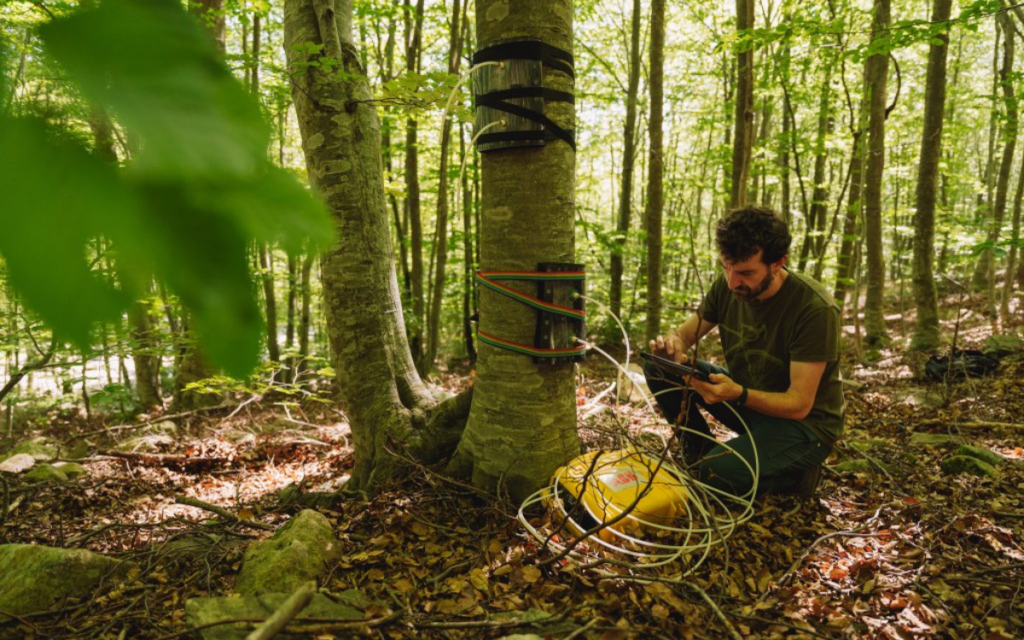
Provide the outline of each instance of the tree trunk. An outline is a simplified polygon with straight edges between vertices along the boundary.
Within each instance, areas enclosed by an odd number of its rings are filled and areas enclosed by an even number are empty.
[[[734,208],[743,206],[746,201],[746,183],[748,178],[753,138],[753,96],[754,90],[753,47],[749,43],[742,45],[742,50],[737,53],[737,78],[735,112],[735,127],[733,143],[732,177],[730,207]],[[737,31],[741,32],[754,28],[755,0],[736,0],[737,24]]]
[[[414,361],[419,371],[423,371],[425,350],[424,337],[425,308],[421,200],[418,170],[419,163],[418,144],[418,121],[410,116],[407,120],[406,135],[405,178],[406,186],[406,212],[411,253],[410,275],[412,283],[413,323],[410,333],[410,344]],[[419,71],[422,46],[422,32],[424,8],[424,0],[418,0],[414,15],[410,15],[411,5],[406,0],[406,34],[407,42],[406,53],[407,71],[412,74]]]
[[[435,250],[436,256],[429,316],[426,348],[422,370],[427,372],[432,368],[438,350],[441,319],[441,311],[445,288],[445,273],[447,258],[449,192],[448,179],[452,117],[447,117],[442,124],[436,218]],[[450,34],[450,45],[448,57],[448,74],[458,75],[462,50],[460,19],[460,0],[454,0]]]
[[[285,47],[293,79],[293,94],[310,181],[324,199],[337,224],[337,244],[321,256],[321,266],[331,358],[352,430],[356,457],[351,480],[355,487],[369,487],[397,471],[397,460],[386,448],[399,446],[416,459],[431,460],[451,450],[461,430],[455,417],[467,409],[468,393],[440,405],[418,376],[409,350],[394,265],[383,184],[379,125],[370,87],[352,39],[352,0],[285,0]],[[319,54],[338,61],[342,74],[324,72],[309,66],[309,43],[323,46]]]
[[[913,247],[913,284],[917,318],[910,348],[920,351],[934,349],[940,342],[936,289],[934,281],[933,268],[936,186],[941,147],[946,88],[946,65],[948,46],[948,32],[942,32],[936,36],[940,44],[930,44],[925,89],[925,107],[916,197],[916,226]],[[933,23],[949,21],[952,0],[933,0],[932,19]]]
[[[476,309],[473,280],[476,263],[473,239],[473,223],[475,204],[467,172],[463,172],[461,188],[462,192],[463,240],[464,271],[463,276],[463,339],[468,357],[471,363],[475,363],[477,356],[473,332],[472,319],[476,314]],[[473,152],[466,149],[466,142],[464,130],[460,126],[460,153],[465,164],[466,154]]]
[[[315,256],[311,251],[303,259],[300,276],[300,283],[301,309],[299,315],[298,331],[299,363],[296,369],[296,379],[308,367],[307,358],[310,354],[309,343],[309,334],[311,319],[311,273]]]
[[[645,219],[647,235],[647,273],[646,340],[652,340],[660,333],[661,317],[662,258],[663,246],[663,212],[664,202],[663,179],[664,158],[663,125],[664,98],[663,93],[664,75],[665,5],[664,0],[653,0],[651,7],[651,55],[650,78],[651,111],[649,121],[649,150],[647,196]]]
[[[188,384],[212,377],[215,373],[201,350],[198,339],[186,316],[183,326],[176,362],[177,367],[172,411],[182,412],[216,404],[221,400],[217,394],[202,394],[186,390]],[[190,0],[190,10],[201,22],[221,53],[225,53],[225,21],[224,0]]]
[[[885,160],[885,113],[887,97],[888,53],[878,53],[869,57],[866,63],[866,79],[869,95],[868,153],[865,180],[865,224],[867,267],[867,296],[865,306],[865,338],[868,345],[875,346],[887,340],[883,306],[883,298],[885,282],[885,269],[882,238],[882,185]],[[890,22],[890,0],[875,0],[873,9],[872,42],[882,37]]]
[[[622,282],[624,270],[624,256],[631,221],[634,169],[635,165],[637,109],[640,73],[641,0],[633,0],[629,62],[629,73],[626,100],[626,116],[623,135],[624,145],[617,220],[617,231],[611,253],[610,266],[611,283],[609,296],[611,313],[616,317],[622,318]],[[619,331],[613,320],[611,329],[617,337]]]
[[[862,75],[864,92],[857,114],[857,120],[851,124],[853,138],[850,165],[850,183],[846,214],[844,221],[842,239],[839,251],[834,298],[841,311],[845,308],[847,292],[852,284],[856,265],[854,259],[856,248],[859,244],[860,222],[863,209],[862,190],[864,179],[865,131],[869,121],[869,90],[867,82],[867,71],[866,66]]]
[[[224,0],[189,0],[189,10],[207,30],[221,54],[225,53],[225,19]]]
[[[1000,303],[1000,315],[1004,328],[1011,326],[1013,322],[1010,313],[1009,303],[1012,296],[1015,282],[1014,277],[1018,256],[1018,246],[1020,236],[1022,201],[1024,201],[1024,162],[1019,173],[1014,199],[1011,233],[1011,241],[1004,283]]]
[[[998,15],[1006,36],[1003,40],[1003,59],[999,76],[1004,99],[1004,124],[1002,135],[1004,144],[996,190],[994,207],[987,241],[993,248],[998,241],[1004,221],[1011,173],[1013,167],[1018,131],[1018,106],[1013,84],[1014,47],[1013,26],[1009,14],[1005,12]],[[995,287],[995,253],[991,248],[984,250],[982,262],[986,269],[984,281],[988,291],[988,312],[993,319],[997,318],[997,295]]]
[[[999,64],[1004,22],[997,20],[992,59],[992,89],[989,95],[991,103],[988,136],[988,152],[984,175],[985,192],[978,194],[978,205],[975,213],[977,225],[984,227],[994,224],[994,193],[996,178],[997,139],[1000,126],[998,97],[1000,82]],[[981,252],[975,264],[975,268],[971,281],[971,288],[977,292],[986,291],[990,286],[989,272],[992,265],[992,253],[986,250]],[[1010,33],[1008,39],[1012,39],[1012,33]]]
[[[280,350],[277,335],[277,310],[275,286],[270,250],[266,245],[262,245],[257,248],[260,266],[261,282],[264,295],[266,328],[266,336],[268,353],[271,362],[280,363]]]
[[[823,258],[821,249],[824,241],[824,232],[827,209],[828,186],[825,176],[827,157],[826,139],[831,125],[831,82],[834,59],[826,62],[820,91],[817,129],[815,143],[815,161],[813,173],[813,187],[810,208],[806,215],[807,224],[798,262],[798,271],[805,271],[809,257]]]
[[[547,482],[553,470],[579,452],[576,416],[574,365],[559,360],[534,364],[532,358],[480,343],[475,394],[469,421],[450,470],[472,480],[474,485],[492,491],[501,489],[518,502]],[[573,149],[563,141],[549,141],[545,146],[492,151],[482,154],[482,209],[479,246],[481,270],[535,270],[540,262],[574,262],[575,156]],[[478,0],[476,7],[477,36],[481,50],[506,38],[535,38],[564,51],[572,51],[572,0],[521,0],[513,4],[503,0]],[[532,344],[537,318],[533,309],[483,288],[479,292],[480,330],[515,342]],[[566,129],[573,129],[575,106],[569,102],[547,102],[545,115]],[[544,87],[572,93],[573,79],[561,70],[544,67]],[[511,283],[514,287],[527,292],[535,291],[534,283]]]

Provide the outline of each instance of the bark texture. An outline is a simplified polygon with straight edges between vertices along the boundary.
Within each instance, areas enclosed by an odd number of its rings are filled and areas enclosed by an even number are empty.
[[[649,149],[647,199],[645,218],[647,237],[647,271],[646,340],[653,340],[660,332],[662,299],[661,292],[662,283],[663,223],[664,193],[663,186],[664,160],[663,125],[664,99],[663,90],[664,76],[665,0],[653,0],[651,7],[651,59],[650,86],[651,108],[649,123]]]
[[[612,314],[619,318],[622,313],[622,284],[624,269],[624,254],[630,226],[632,206],[634,168],[635,164],[637,109],[640,73],[640,50],[641,4],[640,0],[633,0],[629,62],[629,74],[626,101],[626,117],[623,136],[624,142],[621,183],[618,206],[617,231],[610,261],[611,280],[609,300]],[[618,327],[614,326],[614,335],[618,336]]]
[[[470,418],[450,469],[471,479],[476,486],[491,491],[505,491],[514,499],[521,499],[547,482],[555,468],[580,452],[576,423],[574,365],[556,361],[536,364],[530,357],[479,344],[478,372]],[[490,151],[481,155],[482,175],[480,243],[480,265],[482,270],[534,270],[540,262],[572,262],[574,258],[574,150],[563,141],[550,141],[542,147]],[[478,0],[475,18],[480,49],[500,40],[534,38],[567,51],[572,51],[572,4],[570,0]],[[527,345],[533,343],[536,318],[535,310],[488,290],[479,290],[480,330]],[[545,114],[565,129],[574,129],[574,104],[549,101]],[[573,91],[573,79],[561,71],[544,67],[544,86],[563,91]],[[512,283],[526,292],[536,291],[533,283]]]
[[[352,0],[287,0],[285,7],[285,47],[294,83],[293,92],[310,182],[325,201],[336,222],[338,243],[320,257],[331,357],[353,434],[356,461],[352,477],[353,486],[368,487],[397,471],[396,459],[387,452],[401,450],[415,458],[429,460],[452,448],[460,432],[457,416],[467,410],[468,394],[443,404],[422,382],[415,369],[407,341],[389,232],[380,151],[380,129],[371,91],[351,36]],[[339,60],[345,74],[327,73],[310,67],[306,43],[323,44],[321,55]],[[448,424],[456,428],[445,433]]]
[[[868,155],[867,159],[864,194],[865,200],[865,224],[867,267],[867,296],[865,304],[865,337],[868,345],[878,345],[887,339],[883,307],[883,299],[885,283],[885,269],[882,236],[882,187],[885,158],[885,126],[889,56],[885,53],[879,53],[869,57],[866,63],[867,84],[869,95]],[[876,40],[884,35],[890,21],[890,0],[875,0],[873,9],[872,40]],[[941,121],[941,107],[939,113]]]
[[[936,289],[934,281],[933,266],[936,190],[946,96],[946,66],[948,47],[948,33],[938,34],[941,44],[930,45],[925,88],[925,108],[916,196],[917,208],[913,249],[913,286],[917,318],[910,348],[917,350],[930,350],[940,343]],[[932,21],[948,21],[951,13],[951,0],[933,0]]]
[[[754,113],[753,106],[754,80],[754,66],[753,48],[745,44],[737,56],[737,77],[733,147],[732,178],[730,206],[734,208],[743,206],[746,201],[746,187],[752,150]],[[742,31],[752,29],[754,25],[755,5],[754,0],[736,0],[737,30]]]

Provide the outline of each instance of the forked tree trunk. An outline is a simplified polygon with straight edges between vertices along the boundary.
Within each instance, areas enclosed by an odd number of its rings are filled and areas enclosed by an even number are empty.
[[[936,188],[938,172],[938,162],[941,157],[941,144],[946,87],[946,65],[948,46],[948,33],[942,32],[936,36],[941,43],[930,45],[925,88],[925,106],[916,200],[917,209],[913,253],[913,286],[917,318],[910,348],[917,350],[931,350],[940,343],[936,288],[934,283],[933,266]],[[933,0],[932,19],[934,23],[949,21],[952,0]]]
[[[887,337],[883,308],[883,297],[885,282],[885,269],[882,239],[882,187],[885,158],[885,113],[887,97],[888,53],[877,53],[868,58],[866,66],[869,106],[868,152],[865,181],[865,221],[867,272],[867,296],[865,306],[865,337],[868,345],[877,345],[885,341]],[[890,0],[875,0],[873,11],[872,41],[882,37],[890,21]]]
[[[519,501],[547,482],[555,468],[579,452],[576,418],[574,365],[560,361],[535,363],[531,357],[479,344],[477,379],[469,421],[450,468],[453,472],[471,478],[474,485],[492,491],[500,489]],[[535,270],[541,262],[574,262],[574,150],[563,141],[549,141],[545,146],[489,151],[482,155],[482,209],[479,246],[481,270]],[[572,51],[572,0],[477,0],[476,21],[479,48],[484,49],[498,41],[513,38],[534,38],[565,51]],[[533,344],[537,316],[533,309],[489,290],[479,290],[480,330],[519,343]],[[574,105],[566,102],[547,102],[546,115],[565,129],[574,129]],[[570,93],[574,87],[571,76],[546,66],[543,74],[545,87]],[[511,282],[511,286],[532,294],[535,284]]]
[[[372,100],[373,96],[352,39],[352,0],[285,0],[285,45],[293,87],[293,95],[311,184],[323,198],[336,222],[338,241],[320,257],[331,359],[353,434],[355,458],[352,481],[354,487],[367,487],[397,471],[397,460],[387,448],[424,461],[450,451],[462,429],[456,416],[467,409],[469,393],[439,404],[436,396],[423,384],[414,366],[406,336],[390,238],[382,174],[379,121]],[[342,73],[322,71],[308,64],[321,55],[338,61]],[[322,45],[320,53],[311,56],[309,44]]]

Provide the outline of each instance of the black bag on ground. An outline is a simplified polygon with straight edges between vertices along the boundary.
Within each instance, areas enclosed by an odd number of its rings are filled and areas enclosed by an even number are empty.
[[[993,372],[997,367],[999,362],[996,358],[986,355],[979,350],[954,350],[951,355],[939,356],[935,355],[931,356],[925,366],[925,374],[928,379],[938,381],[956,381],[971,377],[980,377]]]

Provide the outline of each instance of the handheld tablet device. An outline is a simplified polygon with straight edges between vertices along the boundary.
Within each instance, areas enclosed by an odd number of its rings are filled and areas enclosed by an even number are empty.
[[[709,382],[709,375],[687,364],[675,362],[648,352],[640,352],[640,356],[645,360],[653,364],[664,371],[670,373],[683,377],[692,376],[697,379],[705,382]]]

